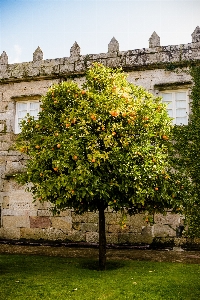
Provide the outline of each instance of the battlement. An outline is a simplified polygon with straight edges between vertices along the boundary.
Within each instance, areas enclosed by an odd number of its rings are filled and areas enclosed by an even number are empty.
[[[154,31],[149,40],[149,48],[145,48],[125,51],[119,51],[119,42],[113,37],[108,45],[108,53],[81,55],[81,50],[76,41],[70,49],[70,57],[66,57],[60,58],[43,60],[43,53],[39,46],[33,54],[33,61],[21,63],[8,64],[8,56],[4,50],[0,58],[0,82],[4,81],[20,81],[36,79],[35,80],[64,77],[72,75],[82,75],[92,63],[97,61],[107,66],[115,68],[120,67],[126,70],[133,70],[162,68],[169,64],[182,65],[186,64],[188,61],[193,62],[200,60],[200,28],[198,25],[192,34],[192,42],[187,44],[160,46],[160,37]]]

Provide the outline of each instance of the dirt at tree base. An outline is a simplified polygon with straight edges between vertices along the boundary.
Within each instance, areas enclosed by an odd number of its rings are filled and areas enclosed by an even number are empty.
[[[181,251],[181,249],[169,250],[154,250],[122,249],[107,249],[107,260],[134,260],[143,261],[170,262],[189,263],[200,264],[200,251]],[[43,246],[45,245],[37,246],[14,245],[6,244],[0,244],[0,254],[16,254],[37,255],[56,256],[74,258],[88,258],[98,259],[98,248],[73,247],[63,247]]]

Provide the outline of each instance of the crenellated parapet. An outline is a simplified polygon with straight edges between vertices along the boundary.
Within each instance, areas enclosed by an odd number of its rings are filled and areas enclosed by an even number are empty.
[[[8,63],[8,57],[6,52],[4,51],[3,51],[0,57],[0,65],[6,66]]]
[[[79,59],[80,55],[81,55],[80,52],[80,47],[76,41],[75,42],[71,48],[70,49],[70,58],[75,60]]]
[[[113,37],[108,45],[108,53],[115,53],[119,52],[119,42],[114,38],[116,37]]]
[[[40,47],[38,45],[38,47],[33,54],[33,62],[39,61],[43,60],[43,53]]]
[[[156,32],[154,31],[151,36],[149,40],[149,48],[153,48],[161,46],[160,45],[160,38]]]
[[[200,42],[200,27],[198,26],[197,26],[194,31],[191,35],[192,37],[192,42],[195,43]]]
[[[145,48],[125,51],[119,51],[119,42],[113,37],[108,45],[108,53],[81,55],[81,49],[77,42],[74,43],[70,50],[70,56],[68,57],[53,59],[49,59],[43,60],[43,51],[38,47],[33,54],[33,61],[29,62],[10,64],[8,64],[8,57],[5,51],[0,57],[0,81],[19,81],[24,80],[57,78],[65,76],[84,74],[87,68],[94,62],[98,61],[109,67],[121,67],[125,70],[133,70],[146,69],[163,68],[168,64],[182,65],[187,62],[196,61],[200,60],[200,29],[198,25],[192,34],[192,43],[178,45],[160,46],[160,38],[154,30],[149,40],[149,48]]]

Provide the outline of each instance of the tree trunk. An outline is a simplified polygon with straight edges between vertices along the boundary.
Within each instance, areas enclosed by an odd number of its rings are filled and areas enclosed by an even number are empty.
[[[106,264],[106,241],[105,224],[105,218],[104,207],[100,207],[99,210],[99,270],[105,270]]]

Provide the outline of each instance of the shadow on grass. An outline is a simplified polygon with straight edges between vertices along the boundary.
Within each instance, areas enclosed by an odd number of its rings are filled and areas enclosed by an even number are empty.
[[[94,270],[99,271],[99,262],[96,260],[86,260],[88,261],[83,261],[79,263],[80,268],[90,270]],[[110,271],[119,269],[124,267],[125,265],[126,264],[122,261],[107,261],[106,264],[106,271]]]

